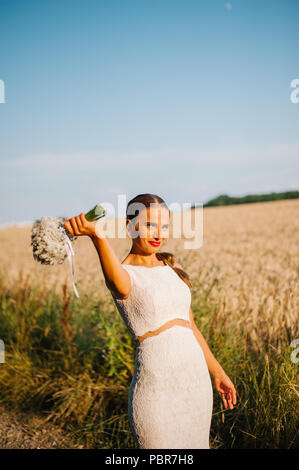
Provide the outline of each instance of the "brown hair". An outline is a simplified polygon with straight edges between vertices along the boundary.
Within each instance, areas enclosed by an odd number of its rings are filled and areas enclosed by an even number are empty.
[[[126,210],[126,218],[131,220],[136,216],[136,212],[140,213],[138,207],[134,214],[128,214],[128,209],[132,204],[137,203],[142,203],[146,207],[150,207],[150,205],[155,203],[163,206],[168,209],[170,215],[170,211],[167,205],[163,199],[157,195],[153,194],[146,193],[144,194],[140,194],[135,197],[128,202]],[[171,267],[178,275],[188,286],[192,290],[192,285],[190,281],[189,275],[183,270],[179,268],[174,266],[175,262],[175,257],[172,253],[166,252],[157,252],[157,258],[163,261]]]

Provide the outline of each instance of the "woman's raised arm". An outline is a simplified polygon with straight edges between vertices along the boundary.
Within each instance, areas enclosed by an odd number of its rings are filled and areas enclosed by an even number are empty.
[[[79,236],[86,235],[90,237],[97,251],[104,276],[106,285],[116,299],[124,299],[128,297],[131,290],[131,282],[129,274],[120,262],[110,244],[100,229],[100,224],[96,222],[89,222],[85,217],[84,213],[79,214],[81,215],[70,218],[67,217],[64,226],[73,236]]]

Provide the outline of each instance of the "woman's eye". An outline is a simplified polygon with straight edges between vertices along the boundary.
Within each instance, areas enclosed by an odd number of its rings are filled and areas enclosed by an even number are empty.
[[[149,227],[153,227],[156,225],[153,223],[147,223],[147,226]],[[168,229],[169,227],[169,225],[164,225],[163,224],[162,229]]]

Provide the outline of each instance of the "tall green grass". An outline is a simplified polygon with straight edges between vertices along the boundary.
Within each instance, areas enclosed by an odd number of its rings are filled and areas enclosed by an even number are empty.
[[[30,410],[40,414],[45,420],[57,423],[87,448],[135,448],[127,416],[128,392],[134,369],[135,345],[119,315],[109,293],[102,300],[94,300],[97,296],[90,292],[77,298],[62,285],[61,295],[56,295],[31,282],[30,278],[23,279],[10,290],[5,285],[5,276],[3,272],[0,277],[0,338],[5,342],[5,363],[0,364],[0,402],[8,408],[24,412]],[[298,448],[298,365],[291,362],[289,342],[285,341],[285,347],[280,354],[268,344],[263,352],[257,351],[247,338],[246,333],[230,318],[220,319],[217,314],[217,304],[210,302],[209,295],[212,285],[204,288],[199,282],[194,285],[192,297],[192,307],[196,323],[203,334],[217,359],[235,384],[238,402],[233,411],[224,409],[217,393],[214,393],[214,408],[211,432],[211,447],[217,448]]]

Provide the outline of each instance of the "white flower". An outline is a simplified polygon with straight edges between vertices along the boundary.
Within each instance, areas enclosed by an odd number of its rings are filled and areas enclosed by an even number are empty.
[[[33,258],[43,264],[52,265],[63,263],[67,255],[65,235],[72,241],[76,240],[78,238],[73,236],[64,228],[63,219],[51,217],[42,217],[41,219],[34,222],[32,229],[31,240],[31,244],[33,248]]]

